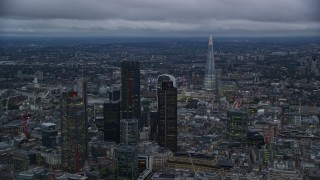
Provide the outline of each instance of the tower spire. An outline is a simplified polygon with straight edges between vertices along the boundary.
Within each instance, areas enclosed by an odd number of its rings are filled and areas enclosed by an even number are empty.
[[[213,44],[212,35],[212,33],[209,38],[209,40],[208,45],[212,45]]]

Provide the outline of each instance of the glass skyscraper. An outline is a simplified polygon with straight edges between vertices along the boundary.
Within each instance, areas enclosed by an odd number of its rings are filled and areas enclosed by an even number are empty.
[[[227,112],[228,121],[227,122],[229,136],[231,140],[233,140],[245,143],[247,141],[248,123],[248,116],[247,112],[236,110],[232,110]]]
[[[213,44],[212,35],[210,35],[208,45],[207,63],[206,64],[206,72],[204,82],[204,89],[209,90],[216,91],[217,87],[216,86],[216,76],[215,63],[214,59]]]
[[[170,81],[164,81],[163,80],[161,89],[157,92],[158,94],[158,113],[159,117],[158,132],[158,144],[163,147],[167,147],[168,148],[174,152],[177,151],[177,88],[173,86],[175,85],[173,81],[169,80]]]
[[[142,128],[141,115],[140,94],[140,63],[137,61],[122,61],[121,64],[121,85],[122,83],[121,90],[121,109],[122,119],[130,118],[134,118],[139,120],[139,128]]]
[[[120,102],[105,102],[104,105],[103,113],[104,115],[104,140],[118,143],[120,142]]]

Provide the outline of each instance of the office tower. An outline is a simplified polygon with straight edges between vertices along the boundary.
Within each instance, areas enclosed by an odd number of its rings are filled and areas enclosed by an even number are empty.
[[[140,95],[140,63],[137,61],[122,61],[121,64],[121,84],[122,82],[121,91],[121,101],[122,119],[130,118],[134,118],[139,120],[139,129],[142,128],[141,116]]]
[[[120,122],[120,143],[123,144],[130,145],[134,145],[138,144],[139,140],[139,136],[138,121],[137,119],[122,119]]]
[[[158,139],[158,130],[159,118],[158,111],[151,111],[150,114],[150,140],[152,141],[156,141],[157,143]]]
[[[118,85],[112,85],[108,94],[110,102],[111,101],[119,101],[120,99],[120,93],[121,87]]]
[[[117,160],[118,165],[117,172],[117,179],[128,180],[128,179],[135,180],[136,180],[139,174],[138,171],[138,146],[136,145],[130,145],[122,144],[118,146],[115,151],[115,155]]]
[[[43,123],[41,124],[42,140],[42,146],[44,146],[48,148],[54,148],[57,144],[57,140],[58,132],[56,128],[56,124],[52,123]]]
[[[177,149],[177,88],[173,86],[176,84],[172,81],[163,81],[162,83],[162,87],[158,92],[158,110],[159,116],[158,133],[158,144],[161,146],[166,147],[173,151],[174,153]]]
[[[173,86],[176,87],[176,80],[174,76],[167,74],[161,74],[163,75],[159,75],[157,79],[157,90],[156,88],[157,94],[157,101],[158,99],[158,90],[159,92],[162,88],[162,82],[168,81],[172,81],[173,82]]]
[[[136,119],[122,119],[120,122],[120,144],[117,148],[115,152],[116,157],[118,165],[117,172],[117,179],[136,179],[138,176],[138,145],[139,137],[138,120]]]
[[[149,127],[150,125],[150,107],[151,103],[150,99],[142,98],[141,101],[141,120],[143,127]]]
[[[227,112],[228,121],[227,122],[229,136],[231,140],[239,141],[244,143],[245,142],[247,141],[248,123],[248,115],[246,112],[237,110],[232,110]]]
[[[104,122],[104,117],[100,116],[96,116],[95,119],[95,125],[98,130],[102,132],[106,132],[104,130],[105,120]]]
[[[65,170],[69,172],[78,172],[83,166],[87,158],[87,151],[88,147],[87,134],[88,129],[86,125],[87,125],[87,120],[85,117],[85,104],[82,98],[78,96],[76,92],[72,92],[68,93],[63,93],[61,103],[61,135],[62,139],[61,141],[62,165]]]
[[[120,102],[106,102],[105,101],[103,110],[104,118],[104,140],[118,143],[120,142]]]
[[[215,64],[214,57],[213,46],[212,35],[210,35],[208,45],[207,63],[206,64],[206,72],[204,82],[204,88],[207,90],[211,90],[215,92],[216,90],[216,77]]]

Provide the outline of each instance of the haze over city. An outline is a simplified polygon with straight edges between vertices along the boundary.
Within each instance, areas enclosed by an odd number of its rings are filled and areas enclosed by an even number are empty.
[[[173,1],[169,0],[154,1],[146,0],[115,0],[111,1],[95,0],[53,0],[26,0],[22,1],[16,0],[2,0],[0,3],[0,35],[38,35],[55,36],[59,35],[82,36],[181,36],[205,36],[212,33],[216,36],[319,36],[320,22],[319,1],[315,0],[220,0],[177,0]]]

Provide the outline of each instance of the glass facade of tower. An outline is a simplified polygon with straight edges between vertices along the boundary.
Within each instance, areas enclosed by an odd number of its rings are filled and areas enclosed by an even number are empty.
[[[137,179],[138,175],[139,175],[138,170],[138,146],[134,145],[136,146],[122,144],[118,146],[115,151],[115,155],[117,160],[118,165],[117,174],[117,179],[128,180],[128,179],[133,180]]]
[[[56,125],[52,123],[43,123],[41,127],[42,141],[42,146],[48,147],[49,148],[53,148],[57,145],[56,140],[56,139],[58,135],[58,130],[56,129]]]
[[[246,142],[247,141],[248,123],[248,115],[246,112],[235,110],[231,111],[228,111],[227,115],[228,119],[227,123],[229,135],[230,139],[242,142]]]
[[[123,144],[131,145],[135,145],[139,143],[139,137],[138,120],[136,119],[122,119],[120,122],[120,143]]]
[[[121,84],[122,82],[121,91],[121,103],[122,119],[129,118],[135,118],[139,120],[139,128],[142,128],[141,117],[140,93],[140,63],[137,61],[122,61],[121,64]]]
[[[173,152],[177,151],[177,88],[173,86],[173,82],[171,81],[164,81],[163,83],[162,81],[162,86],[161,90],[158,91],[158,113],[159,117],[158,132],[158,144],[161,146],[166,147],[173,151]]]
[[[204,88],[207,90],[211,90],[216,91],[216,74],[214,56],[213,47],[213,43],[212,36],[209,37],[208,48],[207,61],[206,68],[206,72],[204,82]]]
[[[61,143],[62,161],[62,165],[65,170],[72,173],[80,170],[83,166],[86,160],[86,150],[88,145],[87,140],[87,128],[86,124],[87,124],[85,116],[85,105],[83,99],[78,96],[76,92],[72,92],[68,93],[63,93],[61,103],[61,134],[62,138]]]
[[[106,102],[105,104],[104,102],[104,107],[103,111],[104,115],[104,140],[118,143],[120,142],[120,102]]]

